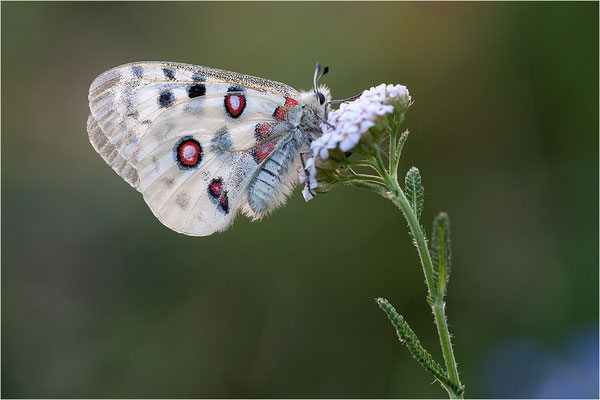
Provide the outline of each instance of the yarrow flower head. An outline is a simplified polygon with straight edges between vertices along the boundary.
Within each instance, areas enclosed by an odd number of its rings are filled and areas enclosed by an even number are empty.
[[[411,101],[409,93],[406,87],[402,85],[383,84],[366,90],[354,101],[342,103],[339,109],[331,111],[328,116],[327,121],[321,124],[323,135],[311,143],[311,155],[306,161],[304,167],[299,173],[299,180],[306,185],[303,194],[306,201],[311,200],[316,194],[315,189],[320,192],[325,192],[333,184],[344,181],[340,169],[353,165],[349,158],[349,152],[362,154],[369,153],[372,146],[383,138],[386,130],[394,116],[402,118]]]

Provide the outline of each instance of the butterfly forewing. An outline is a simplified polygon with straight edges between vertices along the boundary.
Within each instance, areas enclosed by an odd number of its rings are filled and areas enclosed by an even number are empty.
[[[134,63],[113,69],[99,76],[90,87],[90,101],[91,115],[88,121],[88,132],[93,146],[113,169],[141,193],[153,212],[163,223],[176,231],[192,235],[206,235],[226,228],[233,220],[238,209],[246,203],[245,190],[253,177],[275,149],[279,148],[289,134],[288,109],[298,104],[298,91],[280,83],[225,71],[174,63]]]

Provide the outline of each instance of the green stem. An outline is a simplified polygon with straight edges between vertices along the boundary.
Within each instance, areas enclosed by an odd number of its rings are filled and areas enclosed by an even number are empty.
[[[377,176],[362,174],[357,173],[350,169],[348,169],[349,174],[348,172],[347,178],[357,180],[368,181],[378,183],[384,185],[385,185],[385,182],[381,177]]]
[[[353,185],[357,187],[374,191],[384,196],[386,191],[385,187],[379,184],[374,183],[367,181],[352,179],[345,179],[347,180],[342,180],[342,183],[347,183]]]
[[[390,135],[390,149],[389,166],[388,170],[391,175],[393,179],[397,179],[397,171],[399,162],[400,154],[398,147],[401,143],[400,144],[401,139],[399,135],[400,124],[401,123],[393,120],[389,129]]]
[[[399,207],[406,218],[415,241],[418,252],[424,272],[429,293],[428,299],[433,310],[436,324],[448,375],[452,381],[456,383],[458,387],[462,387],[460,381],[457,367],[452,347],[445,311],[444,304],[442,296],[431,296],[435,292],[432,287],[434,283],[434,273],[432,261],[427,246],[425,235],[417,217],[408,200],[399,185],[396,179],[392,178],[385,169],[379,150],[377,149],[375,155],[375,159],[378,169],[391,192],[386,195]],[[462,393],[457,393],[453,391],[448,391],[451,398],[463,398]]]
[[[388,162],[388,171],[393,174],[395,170],[394,165],[396,164],[396,160],[397,154],[394,150],[396,148],[398,139],[397,135],[398,131],[398,127],[391,126],[389,130],[390,134],[389,144],[390,152]]]

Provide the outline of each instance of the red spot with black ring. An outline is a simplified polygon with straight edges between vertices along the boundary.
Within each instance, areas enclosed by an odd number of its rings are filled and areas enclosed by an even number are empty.
[[[174,150],[175,154],[176,161],[180,168],[185,169],[191,169],[195,168],[199,165],[202,160],[202,147],[197,140],[190,136],[186,136],[177,142]]]
[[[225,191],[223,187],[223,183],[221,178],[217,178],[212,180],[208,187],[208,193],[212,202],[217,205],[220,210],[226,214],[229,212],[229,207],[227,191]]]
[[[241,115],[245,108],[246,104],[246,100],[244,95],[238,94],[226,95],[224,101],[225,109],[228,115],[233,118],[237,118]]]
[[[223,190],[222,184],[220,179],[218,180],[214,180],[210,183],[209,188],[209,194],[213,197],[218,198],[221,194]]]

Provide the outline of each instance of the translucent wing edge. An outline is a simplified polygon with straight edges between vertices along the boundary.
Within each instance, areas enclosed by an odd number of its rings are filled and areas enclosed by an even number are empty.
[[[97,152],[114,171],[139,192],[139,177],[137,169],[121,156],[116,146],[112,143],[111,143],[94,118],[90,113],[87,124],[87,128],[89,139],[92,145]]]

